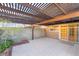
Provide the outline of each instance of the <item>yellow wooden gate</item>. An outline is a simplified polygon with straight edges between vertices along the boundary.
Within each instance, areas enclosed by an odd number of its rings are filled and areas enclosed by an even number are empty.
[[[64,24],[60,26],[61,34],[61,40],[67,41],[67,28],[68,28],[67,24]]]
[[[69,24],[68,27],[69,33],[68,31],[69,35],[68,34],[69,41],[74,42],[78,41],[77,40],[77,24]]]

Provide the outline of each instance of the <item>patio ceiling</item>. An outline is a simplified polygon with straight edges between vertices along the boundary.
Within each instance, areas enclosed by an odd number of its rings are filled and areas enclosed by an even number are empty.
[[[79,3],[0,3],[0,17],[6,19],[7,19],[13,22],[25,24],[44,24],[43,22],[47,22],[45,24],[54,24],[55,21],[51,23],[51,20],[50,22],[48,21],[52,19],[52,21],[54,17],[57,17],[62,15],[66,15],[72,12],[78,11],[79,9]],[[72,20],[71,18],[70,20]],[[74,19],[75,21],[75,18]]]

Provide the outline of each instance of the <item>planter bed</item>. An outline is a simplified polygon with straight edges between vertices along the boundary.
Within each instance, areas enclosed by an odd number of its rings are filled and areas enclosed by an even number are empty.
[[[12,48],[15,46],[21,45],[26,43],[30,43],[29,42],[28,40],[22,40],[21,42],[13,44],[10,48],[7,48],[4,52],[0,53],[0,56],[12,56]]]
[[[12,47],[8,48],[4,51],[5,52],[0,53],[0,56],[11,56],[12,52]]]

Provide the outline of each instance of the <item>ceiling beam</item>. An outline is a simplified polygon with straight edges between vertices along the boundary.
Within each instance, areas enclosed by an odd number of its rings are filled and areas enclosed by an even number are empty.
[[[67,14],[67,13],[59,4],[55,3],[53,4],[61,11],[65,14]]]
[[[17,23],[28,24],[29,24],[33,23],[26,20],[17,18],[13,18],[8,16],[0,16],[0,18],[3,18],[3,20],[8,20],[12,22]]]
[[[30,24],[35,22],[39,22],[34,20],[32,22],[31,19],[27,17],[17,16],[16,18],[16,16],[11,14],[7,14],[4,12],[0,12],[0,18],[3,18],[8,19],[13,22],[25,24],[31,23]]]
[[[45,11],[49,11],[47,10],[50,9],[53,5],[53,3],[49,3],[50,5],[46,7],[48,8],[45,8]]]
[[[0,8],[3,9],[10,11],[17,12],[15,13],[20,13],[25,15],[30,16],[37,19],[42,19],[42,18],[35,15],[31,14],[18,10],[8,7],[4,6],[2,6],[1,2],[0,4]]]
[[[79,11],[75,11],[77,12],[74,12],[64,15],[57,16],[52,19],[47,20],[45,21],[39,22],[41,23],[35,23],[38,25],[42,24],[51,23],[52,22],[53,23],[57,21],[65,20],[66,18],[66,20],[70,18],[79,17]]]
[[[45,13],[44,12],[44,11],[30,4],[26,3],[19,3],[22,5],[30,8],[42,15],[45,15],[46,17],[53,18]]]
[[[18,18],[19,18],[23,19],[21,18],[25,19],[23,18],[27,19],[29,17],[18,16],[13,14],[9,14],[5,12],[0,12],[1,17],[3,15],[5,15],[10,16]]]
[[[0,16],[0,18],[3,18],[3,20],[8,20],[12,22],[19,23],[24,23],[22,19],[17,20],[17,18],[13,18],[5,16]]]
[[[1,12],[0,10],[0,15],[6,15],[10,17],[10,16],[15,18],[23,19],[27,20],[25,19],[29,20],[31,18],[28,17],[15,15],[13,14],[9,14],[5,12]],[[36,21],[42,21],[40,20],[33,20]],[[19,19],[17,19],[17,20],[18,20]]]
[[[11,20],[11,21],[15,21],[17,23],[18,20],[20,23],[28,23],[39,22],[39,21],[32,20],[29,18],[25,17],[25,18],[21,16],[20,18],[20,16],[18,17],[17,17],[13,15],[3,13],[0,13],[1,14],[0,17],[1,18],[6,18],[7,20],[7,18]]]

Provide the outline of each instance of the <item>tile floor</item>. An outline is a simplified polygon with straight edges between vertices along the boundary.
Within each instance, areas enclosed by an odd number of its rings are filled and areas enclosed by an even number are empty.
[[[79,45],[77,44],[73,45],[67,44],[55,39],[47,38],[41,38],[39,39],[31,40],[30,43],[17,46],[13,47],[12,54],[14,56],[75,56],[79,55]]]

